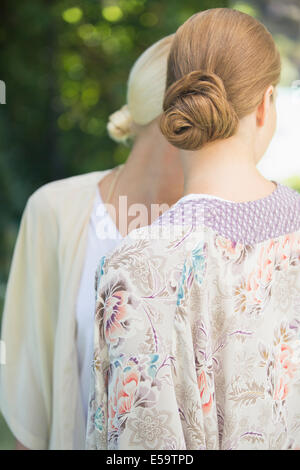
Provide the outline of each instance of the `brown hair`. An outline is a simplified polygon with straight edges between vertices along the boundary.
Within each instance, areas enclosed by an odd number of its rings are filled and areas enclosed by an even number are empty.
[[[166,88],[163,106],[163,112],[160,123],[161,130],[170,143],[182,149],[195,150],[212,141],[227,138],[235,134],[240,119],[253,111],[260,102],[268,86],[277,85],[280,79],[281,64],[279,52],[270,33],[263,24],[251,16],[233,9],[217,8],[197,13],[187,20],[176,32],[169,55]]]

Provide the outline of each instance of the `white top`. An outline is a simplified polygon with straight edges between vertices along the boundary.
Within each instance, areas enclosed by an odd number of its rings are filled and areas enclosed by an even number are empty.
[[[93,358],[93,332],[95,305],[95,274],[97,266],[101,257],[117,246],[122,238],[106,209],[98,190],[97,192],[89,223],[87,239],[87,243],[86,254],[81,278],[76,307],[77,333],[77,348],[79,371],[81,395],[85,417],[87,420],[87,416],[89,393],[89,386],[91,370],[91,366]]]

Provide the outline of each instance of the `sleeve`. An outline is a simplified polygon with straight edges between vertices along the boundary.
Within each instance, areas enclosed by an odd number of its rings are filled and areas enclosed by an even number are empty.
[[[189,416],[195,412],[192,406],[187,407],[184,402],[191,389],[201,413],[201,406],[194,360],[193,338],[191,324],[191,316],[200,312],[192,305],[199,300],[198,289],[202,284],[205,268],[204,243],[197,244],[187,254],[182,252],[182,247],[178,248],[178,252],[169,256],[172,245],[167,238],[165,241],[158,240],[158,248],[155,243],[142,245],[138,242],[123,244],[113,253],[106,263],[100,263],[98,278],[94,335],[94,369],[92,377],[87,442],[87,449],[105,450],[110,449],[121,450],[172,449],[185,450],[189,444],[189,434],[198,426],[198,422],[187,424]],[[153,282],[150,281],[145,294],[135,275],[137,265],[140,272],[147,269],[150,259],[155,259],[155,255],[165,250],[166,261],[162,276],[157,276]]]
[[[47,449],[51,423],[53,350],[58,298],[57,229],[54,215],[50,209],[44,189],[40,188],[28,201],[22,219],[16,243],[6,292],[1,333],[2,348],[5,352],[5,360],[0,369],[0,404],[3,415],[16,439],[29,449]]]
[[[86,444],[86,450],[107,450],[107,437],[108,405],[107,374],[109,366],[108,352],[106,344],[103,340],[99,341],[99,319],[102,302],[101,297],[98,293],[99,291],[100,280],[103,275],[103,266],[106,258],[103,255],[98,266],[95,277],[95,311],[94,334],[94,353],[93,364],[91,368],[90,393],[89,401],[87,427]]]

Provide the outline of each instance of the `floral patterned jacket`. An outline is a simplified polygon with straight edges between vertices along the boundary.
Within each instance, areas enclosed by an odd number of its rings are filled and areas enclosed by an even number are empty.
[[[95,348],[87,434],[87,449],[300,449],[300,195],[279,182],[273,193],[259,200],[239,203],[190,195],[183,197],[152,225],[131,232],[109,256],[102,258],[96,278]]]

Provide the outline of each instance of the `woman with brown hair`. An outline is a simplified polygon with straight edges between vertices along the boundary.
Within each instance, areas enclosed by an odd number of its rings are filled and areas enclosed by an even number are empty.
[[[272,139],[276,125],[276,87],[280,78],[280,57],[270,33],[259,21],[248,15],[231,9],[212,9],[194,15],[176,31],[168,60],[167,83],[160,126],[163,134],[180,151],[184,170],[184,195],[152,225],[131,232],[114,251],[102,258],[98,270],[95,327],[95,353],[87,441],[88,449],[298,449],[300,444],[300,196],[288,187],[264,178],[256,167]]]

